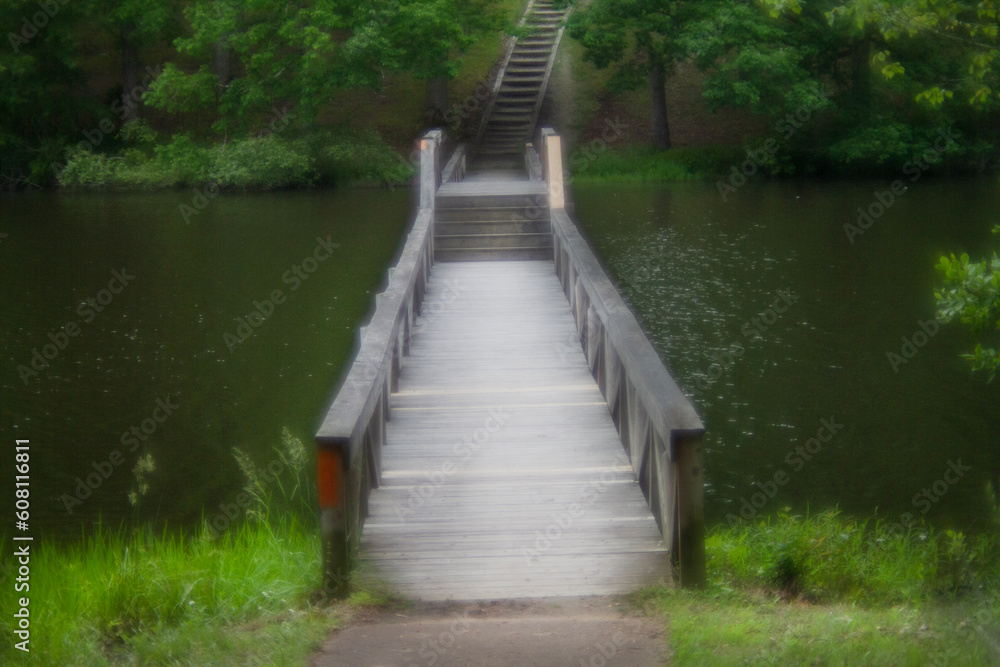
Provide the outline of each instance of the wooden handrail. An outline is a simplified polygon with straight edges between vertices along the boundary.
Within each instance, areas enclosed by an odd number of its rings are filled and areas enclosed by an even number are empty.
[[[456,149],[442,172],[441,183],[456,182],[460,182],[464,180],[467,163],[467,148],[465,144],[461,144]]]
[[[681,391],[596,256],[564,209],[553,204],[551,215],[556,270],[576,318],[578,334],[592,372],[606,400],[624,446],[651,509],[680,572],[683,586],[702,586],[705,580],[702,443],[704,426],[693,405]],[[559,136],[547,128],[542,131],[542,151],[551,196],[563,197]]]
[[[532,143],[527,143],[525,153],[525,168],[529,176],[529,180],[538,182],[545,180],[540,156]]]
[[[348,591],[351,558],[358,546],[367,511],[369,493],[381,481],[381,455],[385,440],[386,423],[390,415],[390,394],[397,386],[401,357],[409,353],[409,337],[422,304],[433,259],[433,196],[439,185],[438,157],[442,136],[441,130],[434,130],[421,137],[421,205],[396,266],[390,270],[386,290],[376,298],[375,310],[367,326],[363,328],[358,352],[315,437],[318,449],[319,498],[321,517],[324,592],[342,598]]]

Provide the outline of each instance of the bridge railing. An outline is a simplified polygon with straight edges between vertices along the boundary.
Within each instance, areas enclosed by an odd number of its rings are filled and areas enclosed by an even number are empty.
[[[433,196],[440,184],[439,157],[443,134],[435,129],[420,139],[420,207],[397,264],[389,273],[387,288],[376,299],[375,309],[367,326],[362,327],[358,352],[315,437],[318,448],[318,481],[321,522],[323,583],[325,593],[340,597],[347,595],[352,557],[357,548],[368,511],[369,493],[380,484],[382,454],[390,412],[390,393],[397,388],[401,357],[409,354],[409,337],[423,301],[433,259]]]
[[[464,180],[467,166],[467,145],[461,144],[455,150],[442,172],[441,179],[441,183],[456,182],[460,182]]]
[[[561,145],[558,135],[546,127],[541,133],[540,151],[549,192],[556,270],[574,314],[581,343],[593,375],[607,403],[623,445],[676,566],[683,586],[701,586],[705,579],[702,441],[704,426],[693,405],[681,391],[579,230],[564,209]]]
[[[527,143],[525,153],[525,169],[528,174],[530,181],[544,181],[543,169],[540,157],[533,143]]]

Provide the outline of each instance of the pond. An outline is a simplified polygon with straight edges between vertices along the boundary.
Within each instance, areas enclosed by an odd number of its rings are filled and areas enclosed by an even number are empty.
[[[0,276],[0,327],[3,343],[2,421],[7,439],[30,438],[32,455],[33,520],[50,537],[72,534],[100,519],[115,525],[129,515],[189,526],[231,501],[245,481],[231,449],[238,446],[263,469],[277,459],[284,427],[308,446],[355,343],[357,326],[370,307],[412,216],[409,190],[350,189],[341,191],[231,195],[195,203],[195,193],[28,195],[0,198]],[[133,469],[138,458],[148,451],[156,468],[145,476],[149,491],[135,509],[127,498],[138,487]],[[4,479],[9,479],[12,454],[2,461]],[[182,204],[198,212],[184,220]]]
[[[923,517],[936,524],[974,530],[990,525],[986,484],[1000,476],[1000,384],[972,374],[959,354],[973,348],[973,337],[958,324],[937,325],[933,292],[938,277],[934,267],[941,254],[965,250],[984,257],[996,239],[989,232],[998,221],[1000,190],[995,180],[927,180],[914,184],[861,229],[858,209],[879,213],[878,196],[888,203],[886,183],[796,182],[749,184],[724,200],[714,183],[621,186],[576,185],[576,217],[643,323],[680,385],[688,392],[706,423],[707,514],[710,522],[771,515],[787,507],[799,513],[837,507],[852,514],[904,523]]]
[[[285,429],[309,446],[356,341],[356,329],[383,283],[412,216],[410,190],[357,190],[231,195],[196,201],[194,192],[142,194],[37,194],[0,197],[0,326],[4,369],[0,405],[8,445],[17,437],[32,441],[32,520],[51,539],[79,535],[80,527],[132,517],[190,527],[230,503],[245,481],[233,452],[239,447],[262,469],[278,461]],[[1000,204],[1000,187],[991,180],[921,181],[901,196],[861,234],[849,239],[843,229],[887,187],[885,183],[771,183],[747,185],[724,202],[713,183],[575,186],[575,215],[706,423],[707,518],[764,517],[788,507],[799,513],[837,506],[845,512],[897,521],[906,514],[973,531],[989,524],[986,483],[1000,475],[1000,385],[971,374],[959,356],[973,341],[963,327],[933,323],[936,257],[960,249],[986,254]],[[148,452],[156,469],[135,475],[136,461]],[[2,457],[0,475],[10,480],[13,456]],[[134,507],[127,498],[145,483],[149,490]]]

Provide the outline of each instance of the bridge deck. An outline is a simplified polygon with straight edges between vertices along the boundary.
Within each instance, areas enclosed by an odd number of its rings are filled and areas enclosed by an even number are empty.
[[[382,462],[382,486],[372,494],[361,546],[378,575],[406,596],[427,601],[624,593],[670,576],[665,545],[627,460],[606,404],[586,365],[572,315],[550,261],[450,262],[434,265],[423,310],[411,337],[410,354],[402,359],[398,392],[391,396],[392,410]]]

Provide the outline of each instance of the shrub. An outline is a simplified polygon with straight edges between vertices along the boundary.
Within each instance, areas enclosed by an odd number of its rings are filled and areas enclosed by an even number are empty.
[[[208,179],[225,188],[248,189],[252,188],[265,190],[288,187],[295,185],[311,185],[318,176],[311,157],[288,142],[273,134],[260,138],[250,138],[212,149],[213,165]]]

